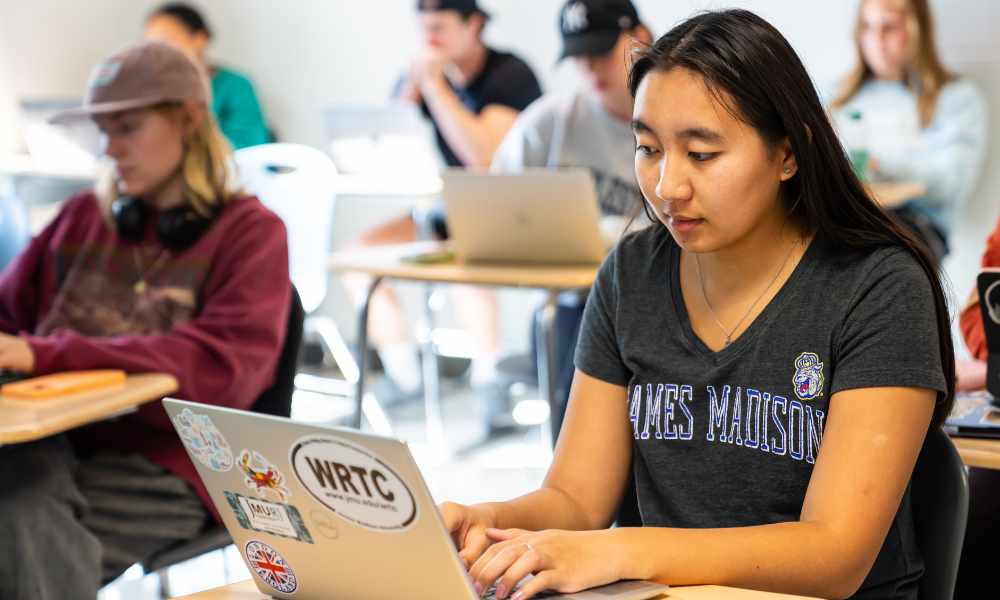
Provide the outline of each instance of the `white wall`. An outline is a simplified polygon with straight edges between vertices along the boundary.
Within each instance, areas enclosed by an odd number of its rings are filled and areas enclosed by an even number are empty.
[[[270,119],[283,140],[322,146],[324,139],[320,108],[330,102],[381,103],[409,58],[417,38],[412,19],[414,0],[196,0],[218,32],[212,54],[217,60],[247,71],[255,81]],[[26,96],[80,96],[92,64],[113,50],[139,36],[144,15],[158,3],[152,0],[30,0],[0,0],[0,114],[0,145],[9,147],[11,99]],[[820,86],[828,84],[849,67],[854,55],[850,35],[857,0],[818,1],[774,0],[637,0],[640,12],[656,35],[700,9],[729,6],[745,6],[770,20],[787,36]],[[993,140],[1000,140],[1000,44],[994,30],[1000,19],[1000,2],[973,0],[934,0],[941,47],[949,65],[972,75],[991,98]],[[555,65],[559,44],[555,25],[561,0],[481,0],[495,16],[486,33],[493,44],[519,52],[536,70],[548,90],[574,84],[572,67]],[[958,295],[963,297],[971,287],[982,243],[995,222],[1000,193],[1000,155],[993,146],[984,179],[954,235],[954,254],[947,263]],[[4,80],[3,49],[8,53],[9,81]]]
[[[219,61],[247,71],[257,84],[268,114],[283,139],[317,145],[324,141],[319,109],[328,102],[382,102],[406,63],[417,40],[413,19],[414,0],[222,0],[195,0],[218,33],[211,55]],[[0,90],[0,96],[80,96],[91,66],[108,53],[140,36],[143,17],[158,3],[154,0],[88,0],[85,4],[68,0],[0,0],[0,39],[9,47],[14,68],[12,86]],[[759,0],[727,3],[750,6],[783,30],[802,54],[807,65],[824,80],[832,79],[845,65],[844,58],[850,48],[848,32],[853,12],[842,2],[795,2],[791,0]],[[561,0],[482,0],[494,17],[487,31],[488,39],[499,47],[513,49],[534,67],[548,89],[573,83],[572,67],[555,67],[559,48],[556,23]],[[639,10],[656,34],[699,9],[726,4],[714,1],[638,0]]]

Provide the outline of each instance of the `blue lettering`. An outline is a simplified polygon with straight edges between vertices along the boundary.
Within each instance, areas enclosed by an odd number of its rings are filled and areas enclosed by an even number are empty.
[[[825,415],[824,411],[817,409],[814,410],[807,405],[806,410],[808,417],[808,428],[806,461],[813,465],[815,461],[815,456],[818,452],[822,441],[823,427],[823,422]],[[812,415],[815,414],[815,422]]]
[[[743,446],[742,427],[742,387],[736,386],[736,394],[732,405],[733,407],[732,419],[729,434],[729,442],[731,443],[735,440],[736,445]]]
[[[674,407],[678,394],[678,386],[675,384],[670,384],[666,386],[666,392],[664,402],[664,430],[663,439],[674,440],[678,439],[677,425],[673,424],[675,413]]]
[[[795,460],[802,461],[804,453],[804,408],[801,402],[796,400],[792,400],[789,407],[788,415],[790,456]],[[799,428],[796,436],[796,424]],[[796,411],[798,415],[796,418]]]
[[[727,417],[730,393],[730,386],[726,385],[723,388],[721,402],[718,398],[714,386],[707,386],[707,391],[709,396],[710,414],[708,431],[706,437],[707,441],[715,441],[715,428],[721,429],[719,436],[719,441],[723,443],[728,441],[724,426]]]
[[[781,456],[787,453],[787,445],[786,432],[783,423],[783,419],[778,416],[778,409],[780,404],[782,414],[787,414],[787,398],[780,396],[774,396],[773,401],[772,420],[776,427],[780,432],[779,436],[771,438],[771,453]]]
[[[746,389],[747,402],[746,417],[745,421],[746,425],[746,434],[744,443],[745,447],[755,449],[759,447],[760,443],[760,405],[761,395],[759,391],[752,389]]]
[[[638,424],[640,409],[642,401],[642,385],[637,385],[633,387],[632,396],[629,409],[629,418],[633,425],[634,433],[634,439],[639,439]]]
[[[764,452],[770,452],[770,447],[768,444],[768,427],[770,412],[771,395],[765,391],[762,395],[763,405],[760,412],[760,421],[762,426],[762,430],[760,438],[760,449]]]
[[[663,397],[664,385],[658,383],[654,399],[652,384],[647,384],[646,389],[647,399],[646,406],[647,410],[646,413],[645,426],[641,435],[641,440],[649,439],[650,435],[650,427],[655,421],[655,439],[663,439],[662,428],[662,416],[661,409]]]
[[[687,418],[688,423],[686,429],[682,424],[680,427],[680,440],[691,440],[693,437],[693,424],[694,420],[692,415],[685,402],[685,396],[689,402],[693,402],[693,390],[692,386],[686,385],[680,388],[679,406]]]

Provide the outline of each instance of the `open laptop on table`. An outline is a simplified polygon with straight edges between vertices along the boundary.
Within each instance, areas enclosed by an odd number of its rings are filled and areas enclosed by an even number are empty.
[[[600,226],[600,213],[593,176],[586,169],[529,169],[517,174],[497,174],[453,169],[443,172],[443,194],[451,244],[458,258],[467,262],[570,264],[601,263],[606,252]]]
[[[1000,394],[1000,270],[992,270],[986,269],[979,274],[977,281],[984,332],[988,353],[985,391],[957,393],[955,405],[945,425],[950,433],[971,437],[1000,438]]]
[[[441,164],[434,142],[433,130],[422,116],[418,108],[408,102],[397,101],[381,106],[346,104],[333,104],[322,109],[328,150],[340,175],[366,175],[383,178],[386,166],[390,165],[395,172],[404,176],[436,176]]]
[[[478,598],[433,500],[405,442],[349,429],[302,424],[283,418],[168,399],[163,403],[259,590],[273,597],[306,600],[349,598],[353,600],[383,599],[474,600]],[[659,595],[668,587],[647,582],[625,581],[574,594],[547,596],[585,600],[641,600]]]

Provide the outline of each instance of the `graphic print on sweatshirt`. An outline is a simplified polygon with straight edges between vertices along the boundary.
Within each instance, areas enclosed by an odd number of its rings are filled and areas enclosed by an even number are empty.
[[[210,264],[204,259],[183,257],[179,260],[153,246],[117,248],[91,245],[84,247],[65,246],[56,257],[59,290],[48,312],[38,324],[35,334],[46,335],[65,329],[76,331],[88,336],[110,336],[128,334],[155,334],[170,330],[176,324],[194,317],[200,287]]]
[[[825,407],[812,402],[823,395],[823,364],[816,353],[804,352],[795,360],[792,380],[794,395],[782,390],[765,390],[754,387],[728,383],[710,384],[700,387],[675,382],[639,383],[629,387],[629,418],[633,428],[633,437],[636,441],[661,440],[665,442],[684,443],[697,438],[711,444],[726,444],[814,465],[821,444],[826,414]]]

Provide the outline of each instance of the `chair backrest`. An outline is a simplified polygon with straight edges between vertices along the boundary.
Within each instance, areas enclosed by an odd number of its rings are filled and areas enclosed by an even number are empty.
[[[287,417],[291,414],[291,403],[298,360],[303,334],[303,327],[305,315],[302,303],[296,289],[293,284],[287,324],[287,331],[279,357],[272,385],[261,394],[250,409],[254,412]]]
[[[241,183],[246,192],[257,196],[261,202],[281,218],[287,228],[291,279],[298,289],[306,312],[310,313],[318,308],[326,295],[328,278],[327,259],[329,252],[335,197],[336,169],[330,157],[321,151],[304,145],[281,143],[260,145],[241,149],[235,152],[235,161]]]
[[[947,434],[939,428],[934,428],[929,431],[916,464],[911,481],[911,502],[918,546],[924,558],[925,572],[920,582],[919,597],[924,600],[952,598],[962,551],[968,513],[969,495],[967,472],[959,454]]]

